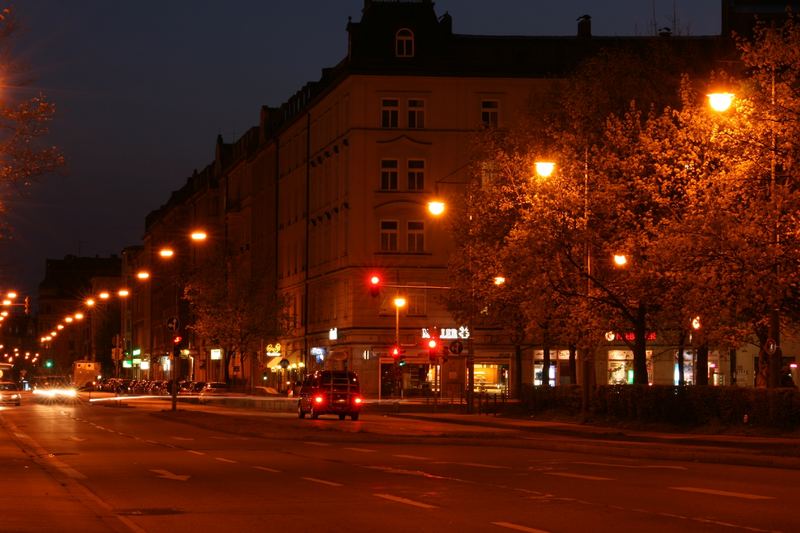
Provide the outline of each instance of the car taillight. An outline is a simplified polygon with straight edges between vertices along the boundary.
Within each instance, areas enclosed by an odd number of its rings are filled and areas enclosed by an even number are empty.
[[[353,402],[356,404],[360,404],[363,402],[363,398],[359,396],[355,396],[357,397],[354,397]]]
[[[318,395],[314,397],[314,402],[318,404],[320,404],[324,402],[324,398],[322,395]]]

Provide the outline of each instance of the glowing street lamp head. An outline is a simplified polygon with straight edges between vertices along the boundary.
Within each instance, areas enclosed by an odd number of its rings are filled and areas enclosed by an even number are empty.
[[[63,330],[65,326],[63,324],[59,324],[56,326],[57,330]]]
[[[696,330],[700,329],[701,325],[700,317],[698,316],[693,318],[691,322],[692,328]]]
[[[174,256],[174,252],[175,251],[170,248],[161,248],[158,253],[160,257],[167,259],[171,258]]]
[[[138,271],[136,275],[137,279],[142,280],[146,280],[150,278],[150,273],[147,271],[141,270],[143,271]]]
[[[75,320],[81,320],[84,318],[84,314],[79,312],[77,314],[76,312],[74,316]]]
[[[435,216],[439,216],[443,214],[446,208],[446,204],[442,201],[438,200],[433,200],[427,203],[427,208],[429,213]]]
[[[496,276],[493,281],[495,285],[500,286],[506,283],[506,278],[502,276]]]
[[[93,307],[95,304],[96,303],[94,299],[92,298],[87,298],[85,301],[85,305],[88,307]]]
[[[733,93],[722,92],[718,93],[711,93],[707,95],[709,104],[714,111],[721,112],[727,111],[731,106],[735,95]]]
[[[68,316],[64,319],[66,323],[71,323],[75,320],[74,319],[72,316]]]
[[[98,294],[99,298],[105,300],[110,298],[110,294],[106,291],[103,291]]]
[[[399,296],[395,298],[394,298],[393,302],[395,307],[399,309],[400,308],[405,307],[405,306],[407,302],[405,298],[400,296]]]
[[[615,254],[613,257],[614,264],[619,267],[623,267],[626,266],[628,261],[626,256],[623,254]]]
[[[17,298],[17,293],[13,291],[9,291],[6,296],[7,298],[12,300]]]
[[[119,289],[117,293],[119,297],[120,297],[124,298],[129,296],[130,295],[130,291],[128,289],[124,288],[120,289]]]
[[[190,235],[191,240],[198,242],[199,241],[205,241],[207,238],[207,234],[205,231],[201,230],[194,230]]]
[[[2,305],[5,306],[10,306],[12,305],[12,301],[8,299],[4,299],[2,302]]]
[[[551,161],[536,161],[534,164],[536,173],[539,177],[546,178],[550,177],[553,173],[555,169],[555,163]]]

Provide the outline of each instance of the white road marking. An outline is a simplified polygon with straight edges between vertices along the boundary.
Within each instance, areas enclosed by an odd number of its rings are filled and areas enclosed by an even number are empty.
[[[507,466],[495,465],[486,464],[478,463],[467,462],[463,463],[452,463],[458,465],[474,467],[480,468],[495,469],[510,469],[512,468]]]
[[[201,455],[199,456],[205,455],[205,452],[203,452],[192,450],[187,450],[188,453],[191,453],[197,455]]]
[[[172,436],[171,438],[175,440],[184,441],[192,441],[195,439],[193,438],[184,437],[176,436]]]
[[[402,497],[385,494],[375,493],[374,496],[391,501],[405,504],[421,508],[428,509],[434,509],[438,507],[436,506],[408,499]]]
[[[422,460],[432,460],[428,457],[418,456],[412,455],[398,454],[394,454],[393,457],[409,459]]]
[[[149,444],[157,445],[161,444],[159,442],[152,440],[148,439],[144,441]]]
[[[329,443],[317,442],[308,441],[304,441],[304,444],[316,446],[325,447],[330,446],[330,444]]]
[[[775,499],[774,497],[754,494],[747,493],[743,493],[696,487],[669,487],[669,489],[689,492],[732,497],[753,500],[762,500]]]
[[[654,469],[687,470],[689,469],[683,466],[659,465],[639,465],[617,464],[610,463],[590,462],[575,461],[573,464],[596,466],[600,466],[616,468],[650,469]]]
[[[152,469],[149,471],[156,473],[158,476],[160,478],[173,480],[184,481],[188,480],[191,476],[189,475],[183,475],[175,474],[169,471],[160,469]]]
[[[362,448],[350,447],[346,447],[343,449],[347,450],[359,452],[368,453],[373,453],[377,451],[375,450]]]
[[[599,481],[614,480],[614,478],[595,476],[577,474],[562,472],[544,472],[545,475],[557,476],[562,477],[589,480]]]
[[[310,477],[302,477],[301,479],[330,486],[339,487],[343,486],[342,484]]]
[[[549,533],[548,531],[524,526],[507,522],[490,522],[494,525],[505,528],[530,533]]]
[[[230,463],[236,463],[239,461],[231,460],[226,458],[220,457],[215,457],[216,460],[221,462]]]
[[[271,468],[262,466],[253,466],[253,468],[259,470],[272,473],[279,473],[280,471],[276,469]]]
[[[86,439],[74,436],[70,436],[69,439],[78,442],[82,442],[86,440]]]

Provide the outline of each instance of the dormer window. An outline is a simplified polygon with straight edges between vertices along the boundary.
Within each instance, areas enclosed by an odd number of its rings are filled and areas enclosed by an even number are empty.
[[[396,57],[400,57],[409,58],[414,57],[414,35],[412,31],[404,28],[397,31],[396,36]]]

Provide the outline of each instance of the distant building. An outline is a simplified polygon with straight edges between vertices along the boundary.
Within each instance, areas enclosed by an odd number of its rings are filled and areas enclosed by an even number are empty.
[[[59,375],[67,375],[71,370],[73,361],[83,359],[100,361],[108,373],[112,371],[111,352],[113,334],[119,330],[119,306],[112,297],[106,302],[98,302],[92,310],[85,305],[85,299],[102,291],[116,293],[120,285],[121,262],[119,257],[80,257],[69,255],[61,259],[46,259],[45,276],[38,288],[38,330],[40,339],[55,332],[56,336],[49,341],[41,342],[42,360],[52,360],[54,366],[46,371]],[[81,313],[84,318],[75,318],[76,313]]]

